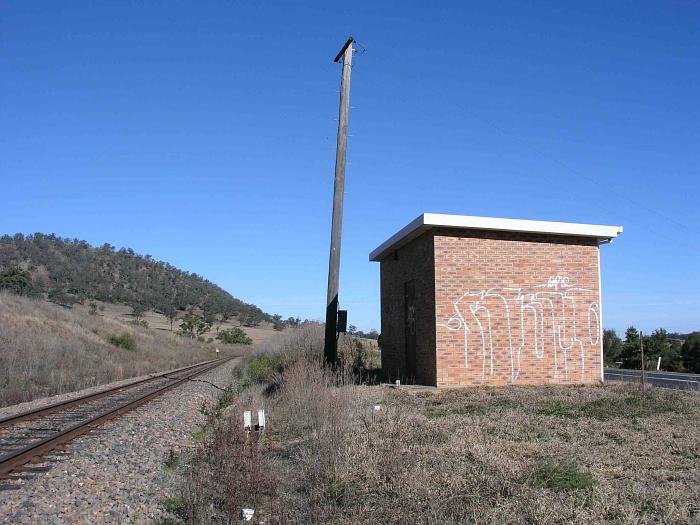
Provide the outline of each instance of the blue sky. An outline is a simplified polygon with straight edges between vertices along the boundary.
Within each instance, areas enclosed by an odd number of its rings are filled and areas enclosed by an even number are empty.
[[[379,326],[379,267],[367,259],[371,250],[422,211],[622,225],[626,232],[602,251],[605,326],[622,330],[628,325],[684,331],[700,328],[700,209],[700,4],[693,2],[353,2],[349,3],[227,2],[16,2],[0,7],[0,174],[3,190],[0,233],[39,231],[127,247],[205,276],[241,298],[274,313],[321,319],[324,310],[340,68],[331,61],[350,33],[368,50],[354,61],[341,278],[341,307],[349,309],[350,322],[366,329]]]

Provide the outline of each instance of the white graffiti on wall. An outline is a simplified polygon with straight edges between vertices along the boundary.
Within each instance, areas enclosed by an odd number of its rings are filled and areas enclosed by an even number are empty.
[[[470,366],[470,341],[475,342],[481,356],[481,377],[483,382],[488,375],[494,376],[494,355],[498,348],[494,348],[496,336],[492,321],[499,319],[499,327],[505,319],[505,332],[499,335],[506,340],[506,356],[509,361],[511,382],[516,382],[520,374],[522,353],[530,350],[536,358],[543,359],[548,352],[553,358],[553,373],[556,378],[562,373],[566,382],[569,378],[570,359],[577,359],[580,364],[578,368],[583,380],[585,371],[585,346],[597,346],[600,340],[600,308],[598,302],[589,302],[593,290],[578,287],[572,284],[568,277],[558,275],[549,278],[546,283],[534,286],[531,291],[513,287],[499,287],[466,292],[453,303],[454,312],[445,323],[437,323],[451,331],[458,332],[463,340],[464,365],[468,370]]]

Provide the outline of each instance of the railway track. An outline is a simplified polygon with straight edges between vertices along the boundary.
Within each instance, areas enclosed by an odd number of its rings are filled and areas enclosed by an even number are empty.
[[[47,470],[47,467],[25,467],[29,463],[57,450],[76,437],[151,400],[169,390],[221,365],[232,358],[225,358],[186,367],[161,374],[157,374],[141,380],[81,397],[0,419],[0,478],[6,478],[22,470]]]

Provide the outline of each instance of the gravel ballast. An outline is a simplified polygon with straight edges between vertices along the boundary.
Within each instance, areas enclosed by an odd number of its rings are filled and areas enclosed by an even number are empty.
[[[164,462],[170,450],[179,451],[192,445],[192,436],[206,420],[200,412],[202,404],[216,399],[221,391],[206,383],[196,381],[185,384],[71,442],[65,449],[66,454],[49,457],[47,462],[34,465],[6,484],[19,488],[1,491],[0,520],[5,523],[32,524],[40,523],[59,524],[87,524],[102,523],[129,524],[151,523],[163,515],[159,504],[173,495]],[[199,377],[223,388],[231,383],[233,370],[239,364],[239,359],[235,359]],[[43,472],[45,464],[51,468]]]

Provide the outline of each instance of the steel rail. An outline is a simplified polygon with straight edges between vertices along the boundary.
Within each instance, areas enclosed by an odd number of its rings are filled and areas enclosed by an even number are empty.
[[[33,419],[40,416],[46,415],[75,406],[81,405],[87,402],[96,400],[129,388],[159,379],[169,375],[183,372],[217,361],[215,360],[201,362],[196,364],[162,373],[152,374],[143,379],[135,381],[83,396],[78,397],[17,414],[8,416],[4,418],[0,418],[0,428],[22,421]]]
[[[234,358],[230,357],[197,365],[200,369],[196,370],[181,378],[173,378],[172,382],[155,390],[121,404],[62,430],[54,434],[8,454],[0,458],[0,478],[5,478],[10,474],[21,469],[21,467],[38,457],[43,456],[107,421],[115,418],[148,402],[162,394],[188,381],[193,378],[216,368]],[[157,376],[162,377],[178,372],[173,371]],[[140,380],[131,385],[141,384]],[[190,369],[194,367],[186,367]]]

